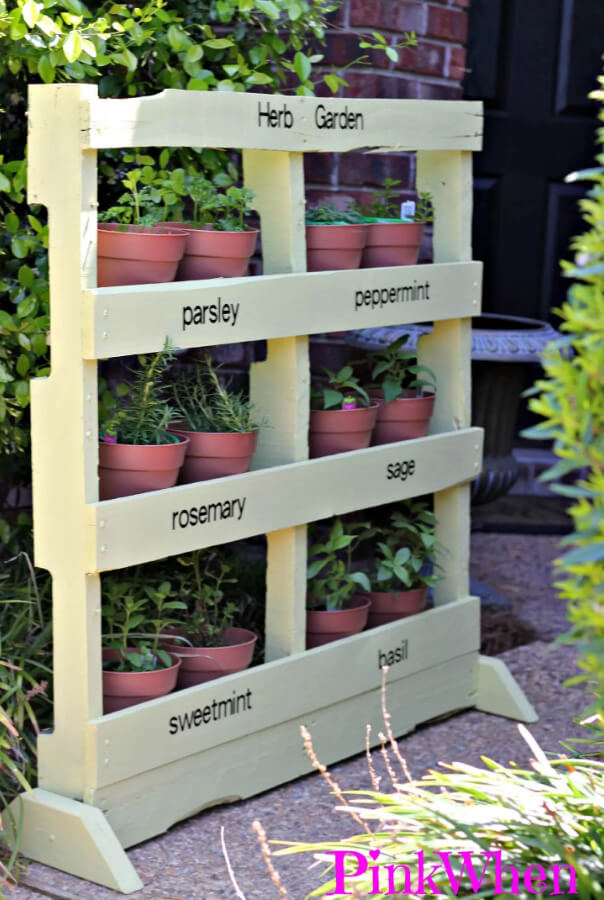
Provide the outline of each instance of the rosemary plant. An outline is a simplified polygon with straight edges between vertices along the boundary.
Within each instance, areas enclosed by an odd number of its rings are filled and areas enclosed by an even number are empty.
[[[100,402],[101,430],[106,436],[111,435],[121,443],[134,444],[156,444],[169,443],[174,440],[168,433],[169,424],[174,418],[174,409],[168,399],[169,390],[163,378],[174,358],[174,352],[167,340],[163,349],[154,354],[138,357],[139,368],[130,370],[132,376],[131,380],[118,386],[114,394],[109,390],[104,382],[100,383],[101,391]]]
[[[255,419],[251,403],[242,392],[231,392],[220,381],[209,354],[204,354],[203,359],[197,364],[192,372],[184,372],[173,382],[171,390],[171,401],[175,418],[180,418],[186,425],[187,429],[193,431],[219,433],[245,433],[258,429],[260,425]]]

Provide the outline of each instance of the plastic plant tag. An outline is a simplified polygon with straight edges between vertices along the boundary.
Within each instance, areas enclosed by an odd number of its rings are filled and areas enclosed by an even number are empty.
[[[356,409],[356,402],[353,396],[347,395],[349,396],[345,396],[342,402],[342,410]]]
[[[404,201],[401,205],[401,218],[406,219],[413,219],[415,215],[416,209],[416,205],[414,201],[408,200],[410,201]]]

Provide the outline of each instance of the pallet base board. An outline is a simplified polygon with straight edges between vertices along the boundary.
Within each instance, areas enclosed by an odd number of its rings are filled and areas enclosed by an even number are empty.
[[[538,721],[538,716],[535,710],[503,661],[494,657],[481,656],[479,658],[479,676],[477,682],[478,689],[473,703],[478,710],[521,721],[529,724]]]
[[[142,886],[123,849],[163,833],[177,822],[217,804],[244,799],[312,771],[303,749],[299,726],[304,725],[310,730],[318,757],[325,765],[341,761],[343,744],[352,756],[365,748],[365,724],[371,724],[372,747],[378,743],[377,735],[383,728],[379,688],[164,766],[159,784],[156,769],[87,794],[85,804],[39,789],[14,801],[13,811],[18,820],[21,798],[25,815],[21,850],[27,857],[127,894]],[[481,710],[531,722],[536,720],[536,713],[502,661],[472,652],[388,684],[388,704],[393,732],[398,737],[410,733],[417,725],[452,711],[476,705]],[[200,778],[200,773],[212,772],[212,778]]]
[[[142,889],[143,885],[140,879],[107,819],[99,809],[84,803],[36,787],[31,793],[23,793],[10,804],[10,811],[17,826],[21,825],[21,834],[18,842],[19,850],[25,857],[76,876],[126,894]],[[14,844],[14,835],[10,835],[10,816],[4,816],[4,823]]]

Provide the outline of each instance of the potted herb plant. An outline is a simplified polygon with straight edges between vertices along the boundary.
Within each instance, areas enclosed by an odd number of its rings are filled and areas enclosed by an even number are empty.
[[[307,271],[317,271],[351,269],[359,268],[369,226],[361,222],[359,212],[350,206],[345,210],[338,210],[332,203],[307,209],[306,216]]]
[[[171,389],[171,400],[176,417],[171,426],[171,432],[187,439],[186,454],[180,477],[182,482],[193,482],[247,472],[258,441],[259,424],[255,421],[251,404],[242,393],[234,393],[221,384],[209,354],[204,354],[203,359],[195,365],[193,372],[186,370],[173,382]]]
[[[162,376],[173,359],[173,353],[166,342],[164,349],[153,355],[139,356],[139,369],[131,370],[132,380],[128,383],[119,385],[114,394],[101,379],[99,383],[100,393],[101,439],[99,443],[99,492],[101,501],[175,486],[189,441],[188,436],[171,434],[168,429],[174,417],[174,410],[167,400],[168,388],[162,381]]]
[[[440,548],[435,537],[436,518],[424,501],[409,500],[405,502],[391,515],[389,528],[382,531],[382,539],[376,543],[377,551],[369,575],[371,589],[366,597],[372,601],[367,624],[374,627],[420,612],[426,605],[428,588],[440,580],[436,558]]]
[[[433,221],[433,210],[430,193],[420,193],[414,212],[410,218],[402,218],[400,212],[400,197],[397,190],[401,181],[386,178],[382,189],[377,193],[372,194],[372,201],[362,208],[363,219],[368,225],[366,244],[362,258],[363,268],[391,266],[412,265],[417,264],[425,224]]]
[[[151,586],[145,582],[139,571],[132,579],[120,580],[111,574],[103,577],[102,613],[104,630],[103,679],[104,713],[110,713],[169,693],[175,688],[181,661],[160,646],[165,629],[177,622],[173,611],[186,609],[186,604],[173,598],[170,581]]]
[[[185,228],[188,236],[184,255],[178,269],[178,280],[204,279],[218,277],[240,277],[246,275],[250,259],[256,248],[259,231],[246,225],[244,219],[252,210],[251,204],[255,195],[248,189],[231,184],[228,174],[222,173],[212,182],[200,174],[187,176],[188,191],[193,204],[193,223],[178,223],[179,227]],[[226,190],[220,191],[216,182],[218,178]]]
[[[417,364],[417,352],[403,349],[407,339],[405,335],[384,348],[370,354],[372,386],[369,390],[370,398],[379,405],[372,440],[373,444],[382,444],[426,436],[430,419],[433,413],[436,394],[436,377],[428,367]]]
[[[372,402],[354,374],[352,366],[345,366],[336,373],[326,368],[327,380],[323,383],[317,383],[311,392],[312,407],[310,412],[309,429],[309,453],[311,458],[365,448],[369,446],[379,407],[377,401]]]
[[[309,550],[306,633],[306,645],[308,649],[361,632],[366,625],[370,606],[370,583],[365,573],[350,571],[350,548],[361,536],[346,530],[341,519],[335,518],[326,541],[313,543]],[[366,527],[366,523],[357,523],[351,528],[358,532]],[[367,593],[363,596],[354,596],[359,586]]]
[[[158,186],[158,174],[153,167],[153,158],[139,155],[138,161],[145,164],[138,168],[131,169],[121,181],[126,191],[119,199],[117,204],[99,215],[97,255],[97,282],[99,287],[123,285],[168,282],[173,281],[187,241],[187,232],[169,223],[158,224],[166,215],[168,202],[172,195],[176,196],[173,186],[162,175]]]
[[[222,551],[222,547],[199,550],[178,559],[178,563],[187,570],[180,579],[181,584],[180,597],[187,597],[187,617],[180,626],[171,628],[169,637],[164,636],[163,648],[182,661],[178,676],[178,686],[184,688],[211,680],[243,670],[251,664],[257,637],[253,631],[232,625],[238,612],[238,604],[225,597],[224,585],[236,585],[238,579],[233,576],[233,568]]]

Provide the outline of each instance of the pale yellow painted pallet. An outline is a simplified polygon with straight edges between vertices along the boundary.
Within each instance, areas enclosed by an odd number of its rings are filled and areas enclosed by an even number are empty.
[[[531,722],[535,712],[501,662],[479,656],[479,603],[468,595],[469,533],[469,482],[480,468],[483,432],[470,427],[470,318],[480,310],[481,266],[471,260],[471,151],[481,147],[481,103],[343,100],[169,91],[155,97],[115,101],[99,100],[95,88],[84,84],[30,87],[29,200],[49,207],[52,375],[32,383],[35,560],[53,576],[54,731],[39,738],[39,788],[15,800],[15,812],[25,814],[21,849],[29,857],[127,893],[141,886],[123,848],[157,834],[180,819],[216,802],[252,795],[310,770],[299,740],[299,724],[310,727],[322,759],[331,762],[362,749],[366,721],[378,732],[380,664],[396,660],[388,672],[389,703],[397,735],[441,713],[469,706]],[[102,716],[100,571],[260,533],[267,535],[266,665],[108,716]],[[167,334],[181,348],[268,338],[268,358],[251,369],[251,395],[257,410],[268,418],[250,474],[112,501],[98,502],[97,359],[160,349]],[[96,287],[97,147],[185,146],[242,147],[245,183],[254,191],[262,225],[264,277],[100,289]],[[423,493],[434,492],[439,539],[449,550],[433,610],[328,646],[305,652],[306,522]],[[429,438],[308,461],[309,366],[307,333],[427,320],[436,326],[420,343],[419,357],[437,373],[439,392]],[[303,151],[417,150],[418,189],[432,191],[435,205],[434,266],[305,274]],[[235,324],[208,325],[197,308],[227,302],[238,307]],[[391,462],[415,460],[414,473],[404,481],[388,477]],[[189,510],[206,506],[210,522],[197,526]]]

